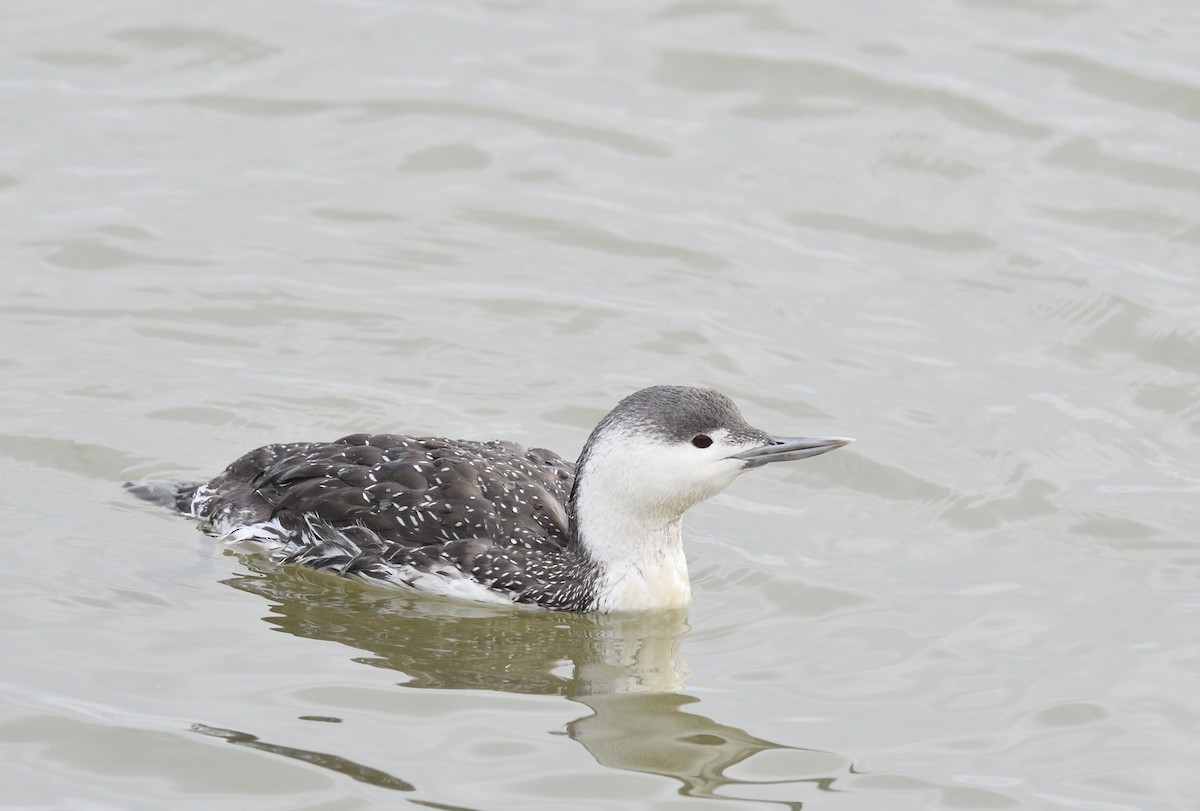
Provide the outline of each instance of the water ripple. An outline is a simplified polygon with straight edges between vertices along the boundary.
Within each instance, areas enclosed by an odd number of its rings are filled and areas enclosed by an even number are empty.
[[[883,105],[903,109],[931,109],[967,128],[1029,140],[1047,137],[1052,131],[1047,127],[1002,111],[973,94],[932,86],[927,82],[908,83],[884,78],[855,67],[808,59],[789,59],[695,50],[669,49],[660,52],[653,76],[656,82],[675,89],[703,93],[753,93],[761,97],[755,105],[734,110],[743,114],[787,117],[805,112],[794,107],[796,99],[836,100],[856,106],[845,108],[846,113],[860,105]]]

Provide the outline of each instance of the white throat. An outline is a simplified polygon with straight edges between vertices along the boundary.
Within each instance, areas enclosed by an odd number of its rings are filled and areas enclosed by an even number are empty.
[[[603,612],[647,610],[685,607],[691,603],[691,591],[687,565],[682,546],[681,516],[667,523],[650,522],[635,520],[608,520],[632,517],[592,514],[592,518],[585,521],[581,541],[591,557],[599,566],[597,610]],[[578,507],[579,513],[587,514],[581,503]]]
[[[614,432],[595,440],[582,462],[575,506],[577,538],[599,568],[597,610],[607,612],[687,607],[691,600],[691,588],[682,543],[682,515],[689,507],[717,493],[735,479],[741,465],[734,463],[718,465],[697,475],[696,455],[702,452],[689,445],[676,447]]]

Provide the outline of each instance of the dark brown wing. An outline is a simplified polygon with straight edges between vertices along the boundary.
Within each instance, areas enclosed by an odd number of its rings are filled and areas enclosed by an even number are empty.
[[[567,540],[566,507],[575,467],[550,451],[501,442],[477,442],[392,435],[353,434],[333,442],[265,446],[242,456],[204,489],[213,496],[197,509],[197,516],[224,527],[275,520],[294,542],[315,524],[337,530],[364,529],[384,545],[375,554],[395,553],[395,547],[417,547],[483,538],[499,547],[563,549]]]

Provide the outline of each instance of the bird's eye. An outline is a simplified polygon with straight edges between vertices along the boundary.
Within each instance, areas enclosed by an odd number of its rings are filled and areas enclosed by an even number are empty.
[[[713,442],[712,438],[704,434],[699,434],[692,438],[691,443],[698,448],[707,448],[711,446]]]

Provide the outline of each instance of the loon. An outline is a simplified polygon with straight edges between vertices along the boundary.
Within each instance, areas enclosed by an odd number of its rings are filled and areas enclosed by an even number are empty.
[[[248,452],[210,481],[125,484],[133,494],[199,521],[201,530],[229,541],[255,541],[270,549],[275,560],[445,596],[578,612],[611,612],[685,607],[692,597],[682,543],[681,516],[690,507],[721,492],[743,472],[769,463],[813,457],[854,442],[842,437],[777,438],[746,423],[734,402],[712,389],[659,385],[630,394],[597,424],[574,465],[551,451],[500,441],[471,441],[384,434],[352,434],[332,442],[273,444]]]

